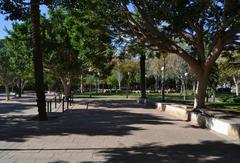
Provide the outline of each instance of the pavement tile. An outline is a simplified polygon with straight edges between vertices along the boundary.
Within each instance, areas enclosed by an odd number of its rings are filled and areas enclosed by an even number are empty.
[[[142,162],[146,163],[155,162],[174,163],[211,162],[236,163],[240,162],[239,154],[240,152],[240,146],[239,142],[232,142],[232,140],[208,130],[200,128],[189,123],[175,118],[165,113],[155,109],[145,108],[131,100],[97,100],[91,102],[91,106],[88,110],[82,109],[86,102],[79,101],[74,105],[72,110],[59,114],[60,118],[46,122],[27,121],[20,117],[13,123],[9,123],[15,119],[8,116],[12,116],[10,112],[5,115],[0,114],[1,130],[5,132],[0,134],[0,163],[4,163],[15,162],[20,163],[35,162],[46,163],[50,162],[55,163],[104,162],[120,162],[127,163]],[[27,109],[18,114],[24,116],[24,112],[29,116],[33,111]],[[12,115],[17,113],[13,108]]]

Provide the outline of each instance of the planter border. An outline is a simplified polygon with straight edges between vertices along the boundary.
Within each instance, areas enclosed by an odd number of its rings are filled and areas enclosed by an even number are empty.
[[[167,103],[156,102],[155,104],[156,108],[168,113],[178,118],[182,119],[200,126],[200,127],[207,128],[216,132],[240,141],[240,124],[233,123],[233,122],[218,118],[217,118],[203,114],[199,112],[194,112],[192,108],[193,107],[191,107],[184,105],[177,104]]]

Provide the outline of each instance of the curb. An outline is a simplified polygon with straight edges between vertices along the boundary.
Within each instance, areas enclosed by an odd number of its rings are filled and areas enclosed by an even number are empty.
[[[156,108],[168,113],[183,120],[185,120],[189,122],[191,122],[200,126],[200,127],[204,127],[214,131],[216,132],[240,141],[240,124],[231,122],[231,121],[213,117],[207,115],[199,112],[193,112],[191,107],[186,106],[182,105],[165,103],[156,102],[155,104]]]

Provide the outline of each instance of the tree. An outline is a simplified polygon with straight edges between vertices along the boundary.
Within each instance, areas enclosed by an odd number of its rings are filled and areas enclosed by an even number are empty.
[[[71,90],[72,80],[76,77],[77,73],[80,69],[83,61],[78,55],[78,51],[73,48],[67,25],[65,23],[68,15],[64,11],[62,8],[54,10],[50,10],[48,19],[45,19],[43,25],[45,29],[44,30],[45,34],[43,40],[44,38],[44,53],[45,51],[44,60],[44,67],[47,72],[50,73],[60,80],[62,84],[65,96],[70,96]]]
[[[198,86],[196,98],[196,108],[205,108],[205,99],[208,78],[211,70],[215,62],[222,52],[227,50],[239,48],[240,17],[240,1],[234,0],[223,1],[221,0],[212,1],[208,0],[200,1],[185,1],[181,0],[171,1],[164,0],[158,1],[153,1],[143,0],[139,1],[133,0],[122,1],[122,0],[113,1],[108,1],[105,5],[111,9],[105,10],[105,14],[110,14],[113,19],[109,18],[109,21],[111,21],[116,32],[134,38],[136,37],[147,46],[159,52],[166,52],[180,56],[188,63],[196,75],[198,82]],[[182,44],[188,45],[186,47],[181,45]]]
[[[33,80],[33,69],[32,60],[31,39],[31,26],[30,21],[25,21],[21,23],[14,23],[12,26],[13,29],[8,31],[7,30],[8,34],[6,41],[6,45],[9,50],[11,54],[11,60],[14,71],[16,75],[15,79],[17,84],[17,88],[18,88],[17,92],[20,98],[26,83]]]
[[[0,48],[1,46],[0,53],[0,83],[2,83],[5,87],[6,96],[6,100],[8,100],[10,99],[10,95],[9,86],[12,84],[15,74],[14,74],[10,58],[10,54],[4,43],[4,40],[1,40],[0,43]]]
[[[235,91],[236,96],[239,96],[239,92],[240,76],[240,68],[239,70],[240,64],[240,54],[236,51],[229,54],[225,54],[221,59],[219,62],[219,66],[221,71],[221,77],[225,79],[221,79],[223,80],[227,80],[226,79],[230,80],[232,79],[235,85],[236,90]]]
[[[151,50],[147,48],[143,45],[138,40],[134,39],[133,38],[128,46],[128,53],[134,56],[138,55],[140,59],[140,64],[139,62],[140,68],[140,84],[141,94],[141,98],[145,99],[146,97],[146,57],[148,57],[152,55],[152,51]]]
[[[186,77],[191,75],[190,71],[190,67],[188,65],[182,58],[178,56],[170,55],[168,59],[169,70],[176,79],[180,81],[181,85],[181,87],[180,94],[185,93],[186,89],[185,86],[186,88]]]
[[[93,8],[86,8],[84,7],[80,9],[72,9],[68,10],[69,14],[68,15],[65,23],[68,28],[69,34],[71,41],[72,46],[79,52],[79,57],[87,63],[87,67],[92,67],[95,72],[103,75],[106,76],[111,73],[111,69],[113,65],[111,61],[112,61],[113,51],[113,47],[111,44],[111,34],[109,29],[109,25],[107,23],[105,18],[100,16],[95,12]]]
[[[32,32],[32,38],[33,58],[34,68],[35,82],[35,86],[37,98],[37,103],[39,115],[39,120],[47,120],[46,106],[45,99],[44,83],[43,70],[42,53],[41,48],[41,44],[40,25],[40,13],[39,6],[40,0],[31,0],[31,12]]]
[[[115,65],[112,71],[112,75],[110,76],[112,76],[110,80],[112,81],[116,81],[113,79],[117,79],[118,84],[118,88],[121,92],[122,87],[121,89],[121,85],[123,78],[123,72],[121,68],[123,63],[123,61],[117,57],[116,56],[113,60],[115,64]]]
[[[40,12],[39,7],[41,2],[46,2],[44,1],[38,0],[24,1],[26,0],[14,1],[9,1],[1,0],[0,3],[0,9],[2,13],[8,14],[9,19],[13,19],[26,20],[29,16],[30,15],[32,27],[32,38],[33,58],[34,68],[35,82],[35,86],[37,99],[37,103],[39,116],[39,120],[47,120],[46,106],[45,101],[44,83],[43,76],[43,70],[42,57],[41,46],[40,25]]]
[[[108,33],[107,32],[107,26],[97,16],[93,11],[87,10],[78,10],[62,8],[57,8],[59,9],[50,10],[49,14],[49,18],[45,20],[44,26],[45,30],[45,47],[47,47],[45,50],[45,60],[44,65],[49,72],[53,74],[57,77],[59,77],[64,89],[64,94],[69,97],[72,81],[80,72],[82,76],[87,71],[86,67],[91,67],[94,72],[90,72],[100,77],[98,74],[103,74],[106,76],[109,72],[109,67],[112,55],[111,50],[111,41]]]
[[[162,62],[159,58],[155,57],[153,58],[149,58],[146,65],[146,71],[147,76],[153,76],[155,80],[155,90],[158,90],[159,86],[158,83],[159,85],[159,81],[161,73]]]

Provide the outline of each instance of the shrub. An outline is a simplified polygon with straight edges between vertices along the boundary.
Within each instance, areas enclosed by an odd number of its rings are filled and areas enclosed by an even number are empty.
[[[225,97],[223,98],[223,102],[230,103],[240,103],[240,96],[234,96],[232,97]]]

